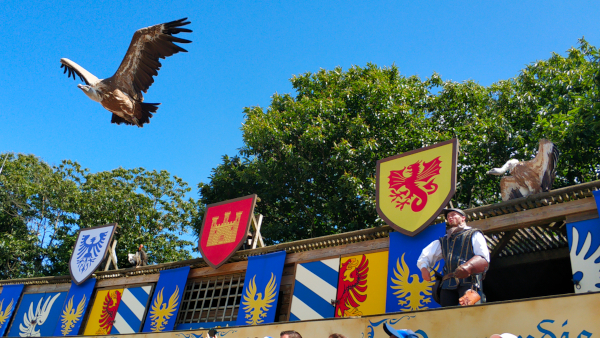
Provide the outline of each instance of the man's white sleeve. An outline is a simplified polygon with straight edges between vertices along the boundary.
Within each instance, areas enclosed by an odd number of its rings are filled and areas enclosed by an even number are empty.
[[[424,268],[430,269],[436,262],[442,259],[442,253],[441,246],[439,240],[434,240],[436,241],[431,242],[428,246],[423,249],[421,254],[417,261],[417,265],[419,269]]]
[[[490,255],[488,247],[485,238],[482,233],[478,232],[472,237],[473,254],[483,257],[489,264],[490,260]]]

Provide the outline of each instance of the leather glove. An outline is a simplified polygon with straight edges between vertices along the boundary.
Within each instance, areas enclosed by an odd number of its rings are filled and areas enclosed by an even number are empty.
[[[461,265],[455,270],[454,275],[457,278],[462,279],[474,274],[478,274],[484,272],[488,266],[488,262],[481,256],[476,255],[465,263]]]

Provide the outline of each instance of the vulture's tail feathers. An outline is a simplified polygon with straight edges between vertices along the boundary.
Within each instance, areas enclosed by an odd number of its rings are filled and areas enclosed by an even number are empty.
[[[149,123],[151,118],[153,117],[153,113],[157,113],[156,112],[159,107],[160,103],[147,103],[141,102],[141,110],[142,116],[138,119],[139,125],[137,126],[142,127],[144,123]]]

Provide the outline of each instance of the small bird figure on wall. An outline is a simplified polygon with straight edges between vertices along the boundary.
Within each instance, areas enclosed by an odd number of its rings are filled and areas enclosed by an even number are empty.
[[[105,79],[99,79],[78,64],[66,58],[60,60],[64,72],[76,79],[75,74],[86,84],[77,86],[91,99],[99,103],[106,109],[112,113],[111,123],[142,126],[146,123],[150,123],[150,119],[157,110],[160,103],[145,103],[143,95],[154,82],[153,76],[157,75],[161,65],[159,58],[163,59],[179,52],[188,52],[174,43],[188,43],[192,41],[172,36],[182,32],[193,32],[189,29],[180,27],[190,24],[186,17],[181,19],[140,29],[135,32],[129,47],[119,67],[113,76]]]

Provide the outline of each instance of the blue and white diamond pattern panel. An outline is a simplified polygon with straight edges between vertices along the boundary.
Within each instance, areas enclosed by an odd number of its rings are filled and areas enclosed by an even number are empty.
[[[290,321],[308,320],[313,319],[330,318],[334,317],[335,310],[335,306],[331,304],[331,300],[335,300],[336,296],[339,270],[340,258],[334,258],[320,261],[298,264],[296,270],[296,278],[295,282],[291,308]]]
[[[146,309],[152,288],[152,286],[144,286],[142,287],[126,288],[123,293],[111,332],[111,334],[124,334],[140,332]]]

